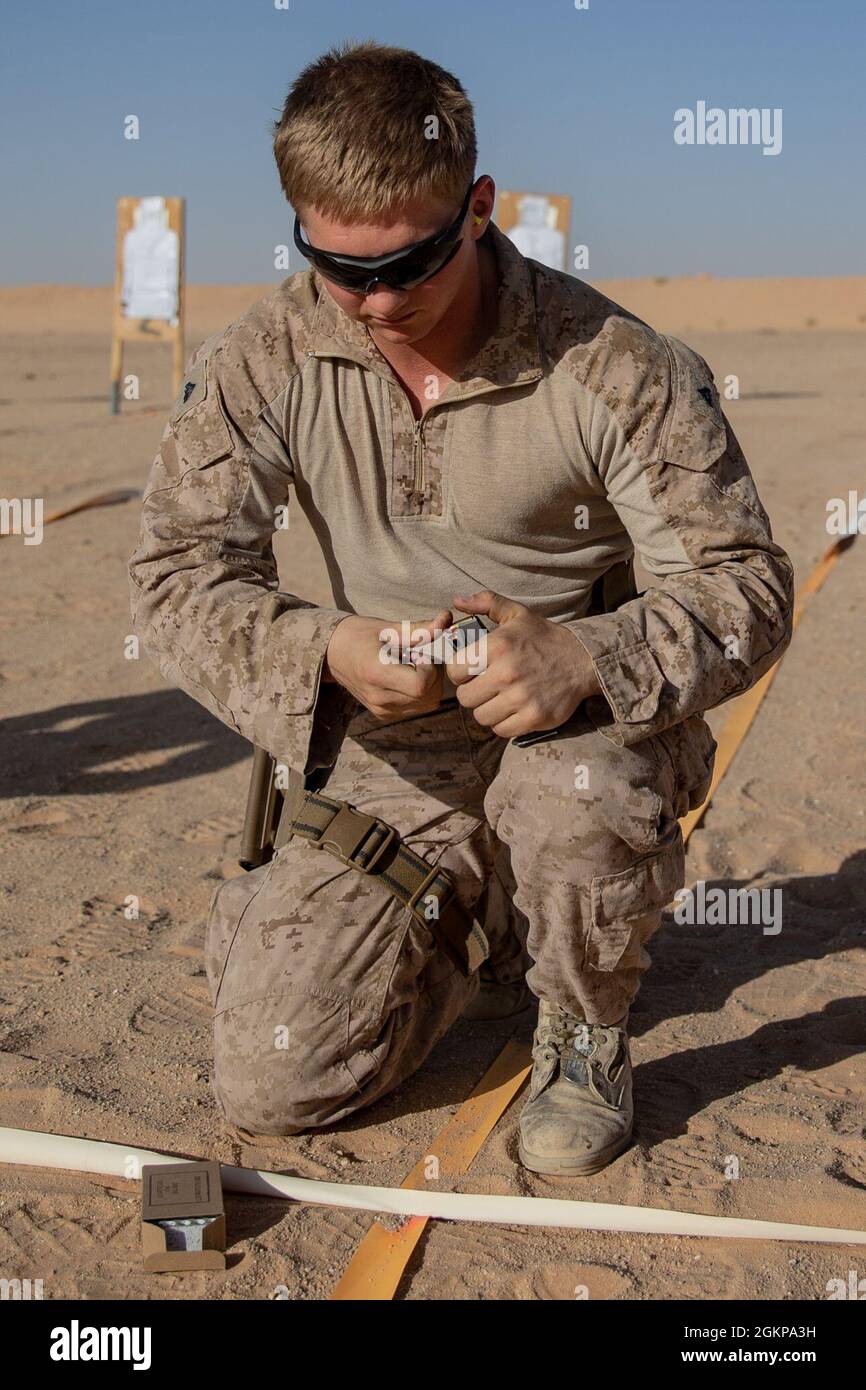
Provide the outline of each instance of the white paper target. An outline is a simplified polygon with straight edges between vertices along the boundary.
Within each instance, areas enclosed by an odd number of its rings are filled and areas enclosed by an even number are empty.
[[[123,270],[121,305],[124,317],[166,320],[173,323],[177,321],[178,307],[179,242],[177,233],[169,227],[169,212],[163,197],[144,197],[139,200],[134,211],[134,226],[124,235],[122,256]]]

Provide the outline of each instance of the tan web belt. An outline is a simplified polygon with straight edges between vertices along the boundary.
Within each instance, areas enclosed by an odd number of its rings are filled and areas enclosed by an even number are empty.
[[[471,975],[489,955],[489,946],[484,932],[457,901],[453,880],[447,871],[431,865],[403,844],[396,829],[382,820],[359,811],[347,803],[329,797],[320,792],[301,790],[294,796],[286,796],[273,848],[278,851],[294,834],[327,851],[358,872],[379,879],[385,888],[408,908],[465,975]]]

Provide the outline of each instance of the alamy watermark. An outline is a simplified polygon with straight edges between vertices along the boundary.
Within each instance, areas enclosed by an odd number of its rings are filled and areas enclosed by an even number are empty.
[[[52,1329],[49,1356],[54,1361],[132,1361],[134,1371],[150,1369],[152,1331],[150,1327],[128,1326],[83,1326],[74,1318],[68,1327],[60,1325]]]
[[[828,1295],[828,1301],[840,1300],[861,1301],[866,1300],[866,1278],[861,1278],[856,1270],[848,1270],[847,1280],[840,1278],[835,1278],[828,1280],[825,1287]]]
[[[40,545],[43,538],[44,499],[40,498],[31,498],[0,498],[0,535],[23,535],[25,545]]]
[[[674,919],[680,925],[760,925],[764,935],[778,935],[782,927],[782,890],[778,888],[726,889],[721,887],[707,888],[705,880],[698,880],[692,887],[680,889],[675,898]]]
[[[861,534],[866,536],[866,496],[861,498],[854,489],[848,491],[847,499],[839,498],[830,498],[826,504],[827,515],[826,522],[827,534],[841,536]]]
[[[417,666],[453,663],[466,666],[474,676],[487,669],[487,632],[483,629],[449,628],[435,637],[433,631],[402,620],[399,629],[395,627],[384,628],[379,634],[380,643],[379,660],[383,665],[398,664]]]
[[[694,111],[690,108],[678,108],[674,113],[674,141],[679,145],[762,145],[762,155],[776,156],[782,151],[782,108],[728,108],[708,107],[705,101],[699,100]]]
[[[43,1279],[19,1278],[0,1278],[0,1301],[20,1301],[43,1300]]]

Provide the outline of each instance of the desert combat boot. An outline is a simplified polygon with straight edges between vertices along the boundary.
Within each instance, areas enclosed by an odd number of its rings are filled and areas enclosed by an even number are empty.
[[[559,1006],[540,999],[538,1024],[533,1039],[533,1063],[529,1099],[520,1118],[519,1158],[526,1168],[540,1173],[582,1176],[598,1172],[629,1144],[633,1123],[632,1076],[625,1017],[618,1025],[586,1024]]]

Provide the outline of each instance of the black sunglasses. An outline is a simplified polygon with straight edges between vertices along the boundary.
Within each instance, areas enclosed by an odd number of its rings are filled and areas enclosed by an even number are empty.
[[[443,230],[408,246],[379,257],[360,257],[327,252],[316,248],[302,239],[299,219],[296,214],[294,226],[294,242],[299,251],[328,279],[357,294],[368,294],[378,282],[394,289],[405,290],[417,286],[441,271],[455,255],[462,241],[461,231],[475,183],[473,178],[456,218]]]

